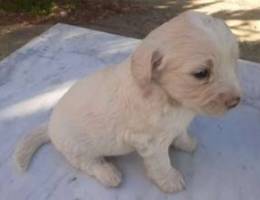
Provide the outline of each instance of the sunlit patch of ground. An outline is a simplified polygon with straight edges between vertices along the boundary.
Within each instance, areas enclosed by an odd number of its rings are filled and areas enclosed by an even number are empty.
[[[241,57],[245,59],[260,62],[260,0],[224,0],[220,1],[212,0],[196,0],[191,2],[184,8],[188,8],[200,11],[204,13],[210,14],[220,18],[224,19],[225,21],[236,35],[237,35],[240,41]],[[199,5],[205,5],[203,6],[197,6]]]
[[[238,0],[215,1],[215,0],[198,0],[194,1],[194,5],[204,3],[209,3],[209,5],[195,9],[196,10],[209,14],[219,17],[225,20],[227,24],[231,27],[232,31],[239,37],[241,41],[255,41],[260,40],[260,1]]]

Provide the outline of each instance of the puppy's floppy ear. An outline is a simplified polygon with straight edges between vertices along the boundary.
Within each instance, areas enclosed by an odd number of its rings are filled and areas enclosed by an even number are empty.
[[[132,74],[137,83],[141,88],[145,90],[149,90],[149,87],[153,78],[157,77],[157,73],[161,70],[162,66],[161,67],[163,57],[161,52],[157,49],[151,47],[143,43],[136,49],[132,56],[131,65]]]

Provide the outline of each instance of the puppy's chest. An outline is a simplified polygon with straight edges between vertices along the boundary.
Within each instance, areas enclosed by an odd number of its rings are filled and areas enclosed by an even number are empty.
[[[193,112],[183,109],[169,109],[165,111],[154,117],[155,126],[159,129],[166,134],[173,135],[177,135],[186,130],[192,120],[194,116]]]

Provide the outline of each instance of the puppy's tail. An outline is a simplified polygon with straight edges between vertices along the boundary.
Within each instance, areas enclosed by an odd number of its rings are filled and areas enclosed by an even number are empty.
[[[14,161],[16,166],[21,172],[25,172],[29,165],[31,159],[33,155],[42,145],[47,143],[51,141],[50,140],[47,134],[47,125],[43,125],[33,131],[28,135],[24,137],[21,141],[19,141],[14,153]]]

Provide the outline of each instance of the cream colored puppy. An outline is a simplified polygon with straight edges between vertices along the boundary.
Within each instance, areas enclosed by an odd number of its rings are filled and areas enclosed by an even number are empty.
[[[98,72],[77,82],[59,102],[53,112],[48,126],[43,126],[20,142],[15,153],[15,157],[17,164],[22,170],[26,169],[31,157],[37,148],[44,143],[51,141],[55,146],[67,159],[72,165],[87,174],[94,177],[106,186],[118,186],[121,180],[121,172],[111,163],[107,161],[104,157],[122,155],[137,151],[143,159],[147,174],[162,191],[169,192],[181,191],[184,187],[183,177],[179,171],[172,166],[169,157],[168,151],[171,144],[180,149],[189,152],[195,151],[196,143],[187,132],[187,127],[196,114],[202,114],[219,115],[239,104],[240,90],[237,75],[238,46],[235,38],[223,21],[200,13],[190,11],[184,13],[160,26],[149,34],[129,58],[119,65],[109,67]]]

